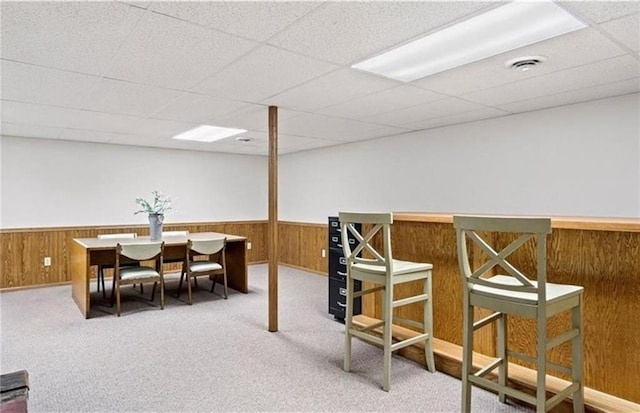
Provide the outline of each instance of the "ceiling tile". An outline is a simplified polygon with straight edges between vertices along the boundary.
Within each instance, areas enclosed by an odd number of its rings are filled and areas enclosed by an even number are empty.
[[[495,56],[448,71],[426,77],[411,83],[412,85],[439,92],[452,95],[468,93],[543,75],[571,67],[585,64],[624,54],[624,50],[594,28],[581,30]],[[524,56],[540,56],[546,57],[547,61],[531,70],[524,72],[507,68],[504,63],[509,60]]]
[[[1,102],[1,118],[3,122],[26,125],[56,127],[64,128],[67,124],[69,118],[72,114],[80,111],[70,109],[19,102],[5,101]]]
[[[381,90],[387,89],[397,86],[399,82],[371,75],[348,68],[343,68],[310,81],[302,85],[295,87],[273,97],[266,99],[262,103],[279,106],[295,110],[314,110],[362,96]]]
[[[286,147],[278,150],[279,154],[286,154],[291,153],[322,148],[344,144],[344,142],[322,139],[315,139],[314,141],[300,145]]]
[[[230,114],[229,115],[211,119],[210,122],[218,126],[251,130],[262,130],[266,131],[268,127],[268,107],[261,105],[248,105],[248,106]],[[300,115],[302,113],[278,108],[278,119],[279,123],[287,119]]]
[[[108,133],[118,133],[123,134],[132,133],[136,128],[142,118],[100,112],[81,110],[68,110],[66,113],[62,114],[66,125],[68,128]]]
[[[31,125],[25,125],[9,123],[3,121],[0,126],[0,135],[7,136],[41,138],[56,139],[62,131],[62,128]]]
[[[545,75],[534,78],[464,95],[465,99],[492,106],[550,95],[562,92],[580,89],[632,78],[637,77],[640,72],[640,61],[629,56],[622,56]]]
[[[276,35],[269,43],[294,51],[341,64],[354,63],[358,60],[383,51],[391,47],[433,30],[454,20],[470,15],[493,4],[480,2],[328,2],[305,16],[289,28]]]
[[[144,147],[176,149],[188,150],[192,150],[192,142],[177,140],[154,136],[125,135],[121,135],[113,138],[110,143],[113,144],[137,146]]]
[[[320,139],[309,137],[286,134],[278,134],[278,150],[296,147],[309,147],[314,146],[318,147],[328,145],[333,145],[341,143],[341,141],[327,140]],[[267,132],[250,131],[241,135],[253,139],[251,142],[241,143],[239,144],[268,147],[269,137]],[[219,143],[224,143],[235,142],[235,137],[222,140]]]
[[[268,152],[268,147],[257,145],[249,145],[237,142],[222,143],[220,142],[215,142],[211,143],[201,143],[191,148],[194,150],[229,153],[234,154],[253,155],[266,156]]]
[[[105,72],[105,76],[164,87],[185,90],[205,79],[257,45],[256,43],[155,13],[147,13],[140,23],[132,33],[114,61]]]
[[[180,96],[181,92],[117,80],[103,78],[98,83],[86,100],[84,107],[91,110],[99,111],[117,114],[122,114],[145,117],[157,111]]]
[[[268,105],[278,106],[279,154],[364,140],[537,109],[637,92],[640,88],[640,64],[638,57],[640,2],[565,3],[593,26],[591,27],[406,84],[349,69],[348,64],[500,5],[495,2],[321,2],[155,2],[127,0],[118,2],[0,2],[2,46],[0,65],[3,128],[18,136],[28,136],[264,156],[268,146]],[[245,145],[231,139],[210,144],[174,140],[170,137],[204,123],[246,129],[255,140]],[[545,55],[549,60],[526,73],[504,68],[504,60],[525,55]]]
[[[307,137],[344,141],[352,141],[373,138],[388,135],[392,135],[409,131],[405,129],[388,126],[382,126],[378,124],[360,122],[352,120],[307,113],[301,115],[288,120],[279,125],[279,129],[280,133]]]
[[[327,115],[357,119],[364,119],[379,114],[393,111],[445,98],[448,96],[407,85],[397,87],[381,91],[343,103],[335,105],[317,111]]]
[[[241,102],[217,98],[191,93],[185,93],[176,100],[151,115],[152,118],[164,119],[200,123],[207,123],[210,119],[219,118],[246,107],[250,105]]]
[[[213,96],[252,102],[257,102],[292,87],[328,72],[337,69],[337,66],[270,46],[264,46],[248,54],[192,89],[194,91]]]
[[[155,119],[141,119],[129,128],[126,132],[135,135],[158,138],[170,138],[176,135],[199,126],[200,125],[196,123],[180,122],[176,121]]]
[[[101,132],[86,130],[70,129],[66,129],[60,134],[59,139],[74,141],[84,141],[93,142],[108,143],[117,138],[122,137],[126,135],[118,134]]]
[[[629,48],[636,52],[640,52],[640,13],[636,13],[636,14],[608,22],[601,25],[601,27],[613,37]]]
[[[447,98],[406,108],[391,112],[380,114],[369,119],[382,124],[409,128],[409,125],[422,121],[435,118],[467,112],[485,108],[481,105],[456,98]]]
[[[1,33],[2,41],[1,56],[4,58],[67,70],[97,75],[101,74],[133,27],[145,11],[119,2],[1,2]]]
[[[521,101],[509,103],[499,106],[503,109],[513,113],[529,111],[575,103],[617,96],[636,92],[640,92],[640,76],[638,78],[604,84],[588,88],[580,89]]]
[[[636,1],[562,1],[563,5],[578,17],[583,17],[594,22],[599,23],[605,22],[614,19],[631,14],[640,12],[640,3]]]
[[[510,114],[509,112],[502,110],[491,108],[482,108],[480,109],[474,110],[467,112],[446,116],[439,117],[418,122],[408,125],[413,129],[419,130],[424,129],[428,129],[447,125],[451,125],[492,118],[503,116]]]
[[[260,41],[266,40],[304,15],[318,6],[320,2],[271,2],[261,1],[239,2],[163,2],[154,3],[151,10],[232,34]]]
[[[1,66],[0,72],[1,78],[1,88],[0,93],[2,99],[64,107],[80,107],[89,90],[93,89],[99,78],[94,76],[47,68],[4,60],[0,60]]]
[[[2,118],[4,122],[75,129],[87,131],[117,134],[137,135],[151,137],[169,138],[179,133],[197,126],[197,124],[154,119],[147,119],[122,115],[91,111],[64,108],[15,102],[2,101]]]

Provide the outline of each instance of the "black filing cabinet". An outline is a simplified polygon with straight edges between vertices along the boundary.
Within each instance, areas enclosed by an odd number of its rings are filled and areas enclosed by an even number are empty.
[[[328,267],[329,291],[328,295],[329,301],[329,313],[339,320],[344,320],[346,313],[346,282],[347,274],[346,259],[343,252],[341,231],[338,217],[329,217],[328,239],[329,263]],[[361,298],[357,298],[354,303],[354,315],[361,313]],[[355,291],[360,291],[362,282],[355,280]],[[356,246],[355,239],[351,236],[349,239],[352,249]],[[359,227],[356,228],[360,231]]]

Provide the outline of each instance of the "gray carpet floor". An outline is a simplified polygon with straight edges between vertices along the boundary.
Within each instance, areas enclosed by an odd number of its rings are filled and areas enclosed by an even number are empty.
[[[460,412],[461,381],[438,372],[432,374],[416,363],[397,356],[393,357],[391,392],[381,391],[382,351],[376,347],[354,340],[353,371],[346,374],[342,369],[344,326],[327,313],[327,278],[281,266],[279,273],[279,333],[267,332],[267,265],[250,266],[248,295],[231,290],[228,301],[201,288],[194,294],[194,306],[184,304],[185,293],[179,300],[173,297],[178,282],[174,275],[167,283],[167,302],[164,310],[147,300],[151,288],[145,289],[145,296],[128,286],[123,302],[123,317],[115,317],[114,309],[104,304],[92,283],[92,318],[84,320],[71,297],[71,286],[41,288],[0,294],[1,372],[28,369],[30,379],[29,410],[33,412],[284,411],[375,411]],[[523,407],[501,404],[493,394],[474,388],[472,405],[475,412],[516,412],[531,411]],[[208,281],[202,280],[199,286],[209,287]]]

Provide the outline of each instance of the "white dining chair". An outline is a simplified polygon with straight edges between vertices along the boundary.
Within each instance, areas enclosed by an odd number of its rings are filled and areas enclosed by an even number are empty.
[[[98,265],[97,272],[97,291],[100,292],[102,286],[102,291],[103,299],[106,299],[106,295],[104,277],[104,269],[113,269],[115,265],[107,264]],[[129,240],[138,238],[136,233],[114,233],[112,234],[98,234],[97,237],[99,239],[122,240]]]
[[[227,289],[226,259],[225,255],[226,237],[221,238],[194,240],[188,240],[186,248],[185,264],[181,276],[178,289],[178,298],[182,287],[183,278],[186,278],[188,293],[188,302],[191,306],[193,302],[191,287],[191,279],[197,287],[196,278],[200,276],[209,276],[212,284],[210,292],[214,292],[217,276],[223,276],[223,296],[226,300],[228,296]],[[196,260],[193,258],[206,256],[206,260]]]
[[[160,303],[161,309],[164,309],[164,279],[162,269],[164,242],[139,242],[137,243],[118,243],[116,247],[116,258],[115,271],[113,283],[113,288],[116,298],[116,311],[118,318],[121,314],[121,293],[120,288],[122,285],[149,282],[154,282],[150,300],[154,301],[155,292],[158,282],[160,285]],[[123,257],[129,260],[134,260],[140,262],[154,260],[156,268],[152,267],[139,265],[135,267],[120,265]]]

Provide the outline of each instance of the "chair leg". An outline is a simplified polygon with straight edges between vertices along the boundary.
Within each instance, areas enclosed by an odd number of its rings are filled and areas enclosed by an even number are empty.
[[[572,339],[572,380],[574,383],[578,383],[578,388],[573,395],[573,409],[574,413],[584,413],[584,390],[583,367],[583,325],[582,320],[583,316],[582,303],[583,297],[580,295],[578,306],[572,309],[572,329],[578,329],[578,335]]]
[[[191,305],[192,305],[192,297],[191,282],[189,273],[187,273],[186,278],[186,282],[188,290],[188,304]],[[195,278],[194,276],[193,278]]]
[[[212,293],[214,292],[215,284],[216,286],[217,275],[210,276],[212,283],[210,291]]]
[[[113,276],[111,293],[110,298],[110,307],[113,307],[114,305],[114,296],[116,288],[116,275],[114,270],[114,276]]]
[[[165,309],[164,308],[165,301],[164,286],[164,279],[165,278],[161,277],[160,284],[161,284],[160,293],[160,298],[161,310]]]
[[[99,276],[99,281],[101,281],[102,287],[102,291],[103,299],[106,299],[106,293],[104,277],[104,272],[102,268],[100,267],[99,266],[99,271],[98,278]],[[100,291],[100,285],[98,285],[98,291]]]
[[[186,275],[185,271],[184,273],[183,271],[180,276],[178,289],[177,293],[176,298],[179,298],[180,296],[183,280]]]
[[[536,413],[546,413],[546,346],[547,342],[546,337],[546,314],[538,314],[537,327],[537,336],[538,340],[537,351],[537,378],[536,401]]]
[[[116,308],[117,316],[120,317],[121,313],[121,306],[120,287],[118,282],[116,285],[116,292],[115,290],[116,296]]]
[[[193,277],[194,283],[194,287],[198,287],[197,278],[198,277]]]
[[[497,328],[498,332],[497,342],[498,352],[497,356],[502,360],[502,364],[498,368],[498,383],[503,389],[507,386],[508,376],[508,359],[507,354],[508,348],[508,325],[507,314],[503,313],[497,321]],[[500,402],[505,403],[506,401],[506,393],[501,389],[498,393]]]
[[[351,361],[352,339],[351,335],[352,323],[353,311],[354,289],[354,280],[349,276],[347,276],[347,292],[346,303],[345,326],[345,349],[343,370],[348,373],[351,369]]]
[[[383,370],[383,390],[390,391],[391,362],[392,354],[391,348],[392,340],[393,308],[393,285],[387,277],[386,285],[384,291],[385,300],[383,308],[384,325],[383,332],[383,341],[384,353],[383,357],[384,365]]]
[[[154,282],[151,295],[150,301],[154,301],[156,289],[157,287],[157,282]]]
[[[425,342],[425,358],[428,371],[435,372],[435,365],[433,349],[433,326],[432,295],[432,280],[431,275],[424,280],[423,291],[429,297],[423,303],[423,332],[428,334],[428,338]]]
[[[471,383],[468,378],[472,371],[473,338],[473,330],[474,308],[469,302],[468,292],[465,291],[463,323],[463,352],[462,369],[461,373],[462,377],[462,413],[470,413],[471,409]]]
[[[100,292],[102,286],[102,291],[103,299],[106,299],[106,293],[104,279],[104,272],[103,267],[99,265],[97,269],[97,292]]]
[[[224,290],[224,299],[227,299],[228,297],[227,280],[226,269],[225,269],[223,274]]]

